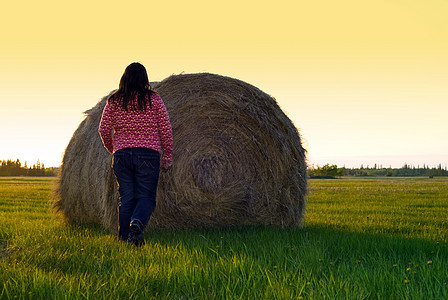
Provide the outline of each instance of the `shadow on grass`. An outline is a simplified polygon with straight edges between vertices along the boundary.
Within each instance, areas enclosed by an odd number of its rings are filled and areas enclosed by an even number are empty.
[[[218,256],[224,259],[228,259],[237,255],[244,255],[265,263],[280,264],[286,257],[291,258],[297,256],[297,260],[316,261],[344,261],[372,262],[376,260],[390,261],[396,264],[419,260],[432,261],[436,257],[444,257],[444,264],[448,265],[448,243],[414,238],[381,234],[349,232],[334,228],[322,226],[308,226],[303,228],[285,229],[253,226],[253,227],[193,230],[152,230],[144,234],[147,244],[144,248],[149,248],[156,245],[171,249],[180,247],[188,252],[196,252],[200,250],[205,255]],[[78,248],[93,252],[97,251],[108,252],[104,247],[127,247],[132,250],[136,248],[132,245],[127,245],[120,241],[101,226],[96,224],[81,225],[73,224],[67,224],[54,230],[52,234],[33,241],[41,248],[42,244],[53,251],[58,250],[68,250],[77,251]],[[7,241],[2,241],[2,257],[7,257],[12,252],[6,249]],[[21,248],[20,244],[14,246]]]
[[[170,247],[184,247],[189,250],[206,249],[213,249],[223,257],[230,257],[238,253],[248,255],[253,258],[269,261],[279,260],[282,256],[287,255],[295,251],[299,256],[314,259],[306,254],[316,255],[315,260],[338,261],[345,259],[359,262],[366,261],[374,261],[378,259],[390,261],[397,263],[407,263],[415,259],[431,261],[434,256],[446,257],[445,263],[448,263],[448,243],[414,238],[407,238],[399,236],[341,231],[335,228],[319,226],[309,226],[304,228],[292,229],[284,229],[260,227],[251,227],[205,230],[156,230],[144,235],[149,243],[156,243]]]
[[[20,249],[13,258],[19,269],[9,271],[12,277],[21,277],[24,269],[28,274],[28,280],[33,280],[36,270],[43,272],[50,278],[73,278],[74,282],[80,281],[86,293],[92,295],[102,290],[105,294],[126,298],[137,295],[170,295],[174,297],[193,297],[201,289],[202,296],[211,294],[211,298],[219,298],[227,293],[229,284],[239,288],[236,294],[249,299],[257,289],[268,289],[272,279],[277,285],[300,289],[309,283],[315,286],[304,290],[304,295],[337,295],[345,287],[344,296],[357,294],[350,288],[357,287],[365,298],[375,295],[381,298],[394,291],[394,283],[385,290],[378,290],[393,280],[403,284],[408,266],[427,265],[428,261],[435,267],[432,274],[422,272],[416,275],[416,282],[435,282],[433,278],[440,278],[439,286],[429,290],[432,295],[446,295],[447,278],[443,275],[448,264],[448,243],[427,240],[342,231],[328,227],[311,226],[295,229],[284,229],[261,227],[251,227],[205,230],[154,230],[145,234],[147,244],[141,248],[125,244],[98,225],[66,225],[56,229],[52,235],[27,242],[26,248],[18,244]],[[412,292],[425,291],[426,285],[420,284]],[[58,283],[50,293],[58,293]],[[73,283],[68,282],[64,288],[69,288]],[[281,292],[281,287],[271,293]],[[213,287],[214,291],[209,291],[209,286]],[[293,281],[293,287],[288,286]],[[104,282],[111,282],[104,286]]]
[[[218,254],[222,257],[232,256],[236,253],[248,255],[255,258],[260,257],[267,259],[292,251],[300,251],[303,256],[305,250],[321,256],[315,259],[339,260],[343,257],[353,258],[357,261],[367,258],[379,258],[391,260],[398,262],[408,262],[417,257],[426,257],[429,262],[434,255],[446,256],[448,261],[448,243],[416,238],[408,238],[398,235],[349,232],[327,226],[308,226],[303,228],[285,229],[253,226],[233,228],[192,230],[152,230],[144,234],[149,247],[156,244],[171,248],[181,247],[190,251],[209,249],[213,255]],[[78,235],[78,241],[82,241],[82,238],[112,238],[117,244],[122,244],[116,236],[112,235],[104,228],[95,224],[84,225],[68,224],[65,230]],[[132,249],[133,245],[125,245]]]
[[[262,278],[253,280],[263,287],[271,284],[272,279],[282,286],[287,286],[291,283],[304,291],[303,295],[312,297],[313,293],[319,298],[331,297],[342,298],[388,298],[395,294],[397,298],[406,298],[408,292],[418,298],[425,295],[432,298],[448,295],[448,279],[445,268],[448,264],[448,243],[428,240],[399,237],[377,234],[347,232],[328,227],[313,226],[299,229],[281,229],[260,227],[232,228],[221,230],[195,230],[155,231],[146,235],[148,242],[154,245],[162,245],[168,249],[180,249],[183,254],[192,257],[186,262],[191,270],[204,259],[209,267],[225,274],[221,280],[232,280],[237,285],[237,279],[229,279],[233,276],[244,278]],[[197,285],[206,286],[210,284],[210,280],[206,277],[197,280]],[[412,286],[404,287],[410,281]],[[241,265],[236,267],[235,262]]]

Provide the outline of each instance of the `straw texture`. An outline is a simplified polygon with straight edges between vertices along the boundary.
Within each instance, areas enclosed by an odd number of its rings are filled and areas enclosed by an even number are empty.
[[[237,79],[206,73],[195,74],[174,75],[153,86],[163,99],[169,113],[172,126],[174,143],[173,166],[169,171],[161,173],[157,197],[157,206],[148,224],[149,228],[194,228],[255,225],[268,225],[286,227],[302,225],[305,208],[305,199],[307,183],[305,154],[298,131],[290,120],[277,105],[275,99],[253,86]],[[97,131],[101,116],[107,97],[104,97],[96,106],[86,112],[86,118],[79,126],[68,145],[63,160],[58,188],[58,200],[55,205],[71,223],[99,223],[114,231],[117,226],[117,215],[118,194],[115,180],[111,166],[112,156],[104,149]]]

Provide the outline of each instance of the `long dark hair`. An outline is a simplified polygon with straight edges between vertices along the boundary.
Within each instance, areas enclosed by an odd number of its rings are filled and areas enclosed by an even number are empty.
[[[124,110],[128,111],[130,107],[134,111],[142,111],[146,110],[148,102],[151,108],[151,94],[156,92],[151,90],[146,69],[142,64],[134,62],[126,67],[125,71],[122,76],[119,85],[119,89],[109,97],[108,101],[112,103],[120,105]],[[134,102],[135,98],[137,98],[137,102]]]

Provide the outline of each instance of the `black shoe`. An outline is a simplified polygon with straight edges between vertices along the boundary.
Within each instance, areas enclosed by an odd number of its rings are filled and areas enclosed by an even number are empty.
[[[145,243],[144,238],[143,229],[140,223],[141,222],[132,222],[130,226],[130,228],[128,240],[130,242],[137,246],[143,246]]]

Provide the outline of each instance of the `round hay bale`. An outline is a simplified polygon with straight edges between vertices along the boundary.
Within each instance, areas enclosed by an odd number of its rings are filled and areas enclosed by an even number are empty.
[[[300,226],[303,220],[307,182],[305,154],[298,131],[290,120],[281,110],[274,99],[254,86],[236,79],[207,73],[175,75],[153,85],[164,101],[170,116],[174,140],[173,167],[167,172],[161,173],[157,195],[157,206],[147,227],[168,228],[194,228],[249,225]],[[107,97],[104,97],[96,106],[86,112],[87,116],[73,135],[64,155],[58,189],[59,199],[56,205],[71,222],[90,223],[99,223],[112,230],[116,229],[118,221],[117,213],[118,193],[111,165],[112,156],[104,149],[97,130]]]

